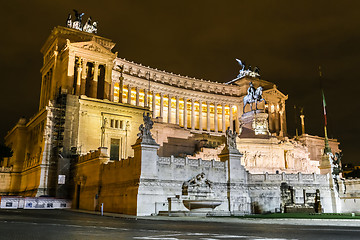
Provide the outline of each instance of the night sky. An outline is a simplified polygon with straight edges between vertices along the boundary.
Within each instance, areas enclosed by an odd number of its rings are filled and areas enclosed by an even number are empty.
[[[275,83],[282,92],[289,95],[287,102],[287,115],[288,131],[291,136],[295,134],[294,105],[304,108],[306,132],[313,135],[323,136],[323,115],[321,93],[317,67],[321,64],[323,71],[323,84],[327,104],[329,136],[339,140],[344,154],[343,162],[352,162],[360,164],[357,152],[360,131],[359,110],[360,105],[358,101],[360,81],[359,65],[360,49],[360,1],[354,1],[199,1],[72,1],[68,0],[54,1],[23,1],[13,0],[3,2],[1,8],[1,42],[0,46],[1,86],[0,90],[1,104],[0,137],[3,138],[22,116],[29,118],[35,114],[38,108],[41,79],[40,72],[42,61],[40,49],[54,27],[60,25],[64,26],[68,15],[74,9],[84,12],[83,23],[90,16],[99,23],[98,34],[111,39],[116,43],[114,51],[119,51],[118,56],[148,66],[187,76],[220,82],[226,82],[235,78],[241,68],[234,58],[238,58],[250,65],[259,67],[262,79]]]

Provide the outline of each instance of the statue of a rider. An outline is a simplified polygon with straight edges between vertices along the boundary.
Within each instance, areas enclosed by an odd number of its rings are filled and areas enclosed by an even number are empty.
[[[250,85],[247,91],[248,96],[250,96],[250,99],[254,100],[255,98],[255,91],[256,91],[255,87],[254,87],[252,82],[250,82],[249,85]]]
[[[257,106],[258,102],[260,102],[264,101],[266,105],[266,103],[265,99],[262,96],[262,91],[263,89],[260,85],[256,90],[252,82],[250,82],[249,85],[250,85],[247,91],[247,95],[243,97],[243,110],[245,113],[245,107],[248,103],[250,106],[251,112],[252,110],[252,104],[255,103],[255,110],[257,110]]]

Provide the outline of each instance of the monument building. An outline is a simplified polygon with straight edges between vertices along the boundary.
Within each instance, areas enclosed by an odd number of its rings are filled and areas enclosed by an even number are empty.
[[[333,196],[334,186],[329,184],[332,165],[324,164],[330,157],[324,158],[324,138],[306,134],[304,128],[301,137],[293,138],[287,133],[286,104],[288,96],[281,92],[274,83],[261,79],[258,69],[251,70],[238,60],[241,69],[236,77],[226,83],[220,83],[178,75],[146,66],[118,57],[112,50],[116,44],[112,40],[97,35],[97,23],[89,19],[82,25],[82,14],[76,12],[74,22],[70,14],[65,27],[59,26],[54,28],[42,47],[43,63],[41,70],[41,93],[38,113],[28,121],[22,118],[6,135],[5,143],[14,150],[13,156],[0,168],[4,183],[0,189],[1,194],[37,197],[42,195],[73,199],[73,207],[96,210],[104,202],[105,210],[137,215],[157,214],[170,204],[174,210],[184,211],[200,203],[195,201],[208,201],[211,207],[226,212],[250,213],[280,209],[300,201],[305,204],[309,195],[318,197],[308,198],[323,203],[323,210],[329,212],[340,211]],[[339,141],[330,138],[329,142],[333,157],[339,150]],[[328,170],[320,171],[321,166]]]

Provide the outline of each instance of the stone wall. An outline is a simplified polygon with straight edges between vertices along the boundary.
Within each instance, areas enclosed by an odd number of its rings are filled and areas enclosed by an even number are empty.
[[[315,193],[318,188],[320,190],[320,194],[322,206],[324,212],[333,212],[331,196],[330,194],[331,190],[329,184],[329,175],[313,174],[304,174],[300,173],[294,174],[288,174],[284,173],[278,174],[270,174],[267,173],[263,174],[249,174],[249,180],[248,184],[252,207],[252,213],[269,212],[273,212],[276,210],[280,210],[282,201],[281,198],[281,192],[280,187],[282,183],[286,183],[294,189],[294,204],[304,204],[304,193]]]
[[[322,211],[326,213],[357,211],[357,199],[360,180],[346,181],[340,188],[340,193],[347,186],[347,195],[338,194],[331,184],[332,180],[329,175],[314,174],[304,174],[300,173],[294,174],[283,173],[279,174],[250,174],[241,164],[241,154],[223,151],[219,156],[222,161],[174,157],[158,157],[157,152],[159,145],[138,143],[134,145],[134,157],[129,158],[118,161],[110,161],[105,147],[79,158],[77,166],[76,178],[77,184],[80,188],[80,195],[79,208],[91,210],[99,209],[100,204],[104,203],[104,211],[129,214],[141,216],[155,214],[161,211],[167,211],[171,202],[171,211],[188,211],[181,202],[186,199],[191,199],[191,196],[185,194],[183,190],[183,184],[203,173],[206,180],[211,182],[211,199],[222,201],[216,209],[217,214],[242,214],[272,212],[280,211],[285,205],[281,187],[285,183],[290,187],[293,195],[292,203],[300,205],[309,202],[307,195],[314,195],[319,190]],[[78,198],[75,189],[74,207]]]
[[[133,157],[119,161],[110,161],[106,148],[99,148],[98,150],[83,156],[79,157],[76,167],[76,171],[75,178],[76,182],[73,205],[76,208],[91,210],[99,210],[102,202],[104,205],[104,211],[111,212],[115,212],[127,214],[136,215],[136,206],[137,192],[139,181],[139,164]]]
[[[6,167],[2,166],[1,168],[0,166],[0,195],[6,195],[9,193],[11,184],[11,175],[12,167]]]

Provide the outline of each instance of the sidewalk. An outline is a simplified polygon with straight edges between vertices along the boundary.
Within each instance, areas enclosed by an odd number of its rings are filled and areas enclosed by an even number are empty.
[[[143,220],[164,221],[176,221],[199,222],[207,222],[230,223],[235,223],[258,224],[268,224],[291,225],[319,226],[339,226],[356,227],[360,227],[360,219],[302,219],[286,218],[270,219],[248,218],[224,217],[179,217],[157,216],[137,216],[115,213],[104,212],[104,216],[111,217],[129,219]],[[65,210],[82,213],[97,215],[101,215],[101,213],[92,211],[71,209],[67,209]]]

